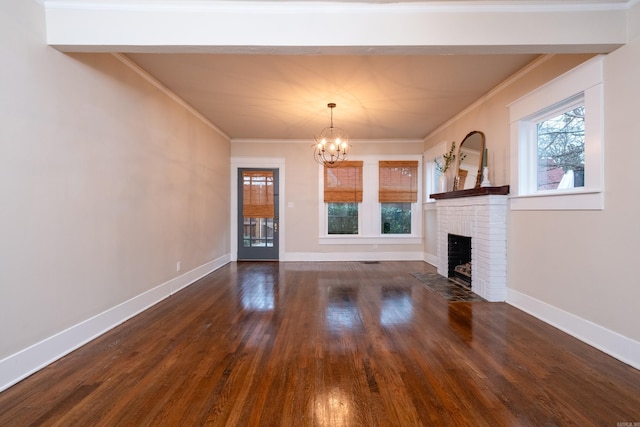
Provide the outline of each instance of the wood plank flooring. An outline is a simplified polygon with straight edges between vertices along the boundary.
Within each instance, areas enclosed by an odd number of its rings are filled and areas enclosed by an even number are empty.
[[[446,302],[409,273],[435,271],[424,262],[264,263],[231,263],[0,394],[0,426],[406,426],[612,426],[640,423],[640,372],[506,304],[482,302]]]

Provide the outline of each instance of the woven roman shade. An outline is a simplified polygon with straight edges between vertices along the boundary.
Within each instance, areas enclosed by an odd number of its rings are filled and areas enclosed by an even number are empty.
[[[243,204],[242,208],[243,217],[260,218],[272,218],[275,216],[274,201],[274,175],[272,171],[242,171],[243,189]]]
[[[418,172],[418,161],[379,161],[379,203],[392,203],[417,202]]]
[[[330,168],[324,167],[324,203],[347,203],[362,202],[362,175],[363,161],[344,161],[338,165]]]

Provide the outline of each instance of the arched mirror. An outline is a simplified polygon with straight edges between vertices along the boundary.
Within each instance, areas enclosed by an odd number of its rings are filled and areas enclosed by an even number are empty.
[[[485,136],[483,132],[477,131],[472,131],[466,135],[459,146],[458,157],[459,161],[454,183],[454,190],[472,189],[480,187],[482,175],[482,164],[485,147]]]

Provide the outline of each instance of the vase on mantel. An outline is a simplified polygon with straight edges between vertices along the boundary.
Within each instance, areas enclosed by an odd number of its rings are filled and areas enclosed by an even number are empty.
[[[438,193],[444,193],[448,191],[448,183],[447,176],[443,173],[439,176],[438,183]]]
[[[486,167],[483,167],[483,171],[481,187],[491,187],[492,185],[490,181],[488,176],[489,172],[488,167],[484,166]]]

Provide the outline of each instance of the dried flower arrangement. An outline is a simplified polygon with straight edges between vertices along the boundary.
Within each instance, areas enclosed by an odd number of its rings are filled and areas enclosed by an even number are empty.
[[[451,147],[448,153],[443,154],[443,163],[439,162],[437,158],[434,161],[436,165],[436,168],[439,172],[444,173],[449,169],[454,162],[456,158],[455,149],[456,145],[455,141],[451,143]],[[466,155],[462,153],[461,160],[463,160]]]

